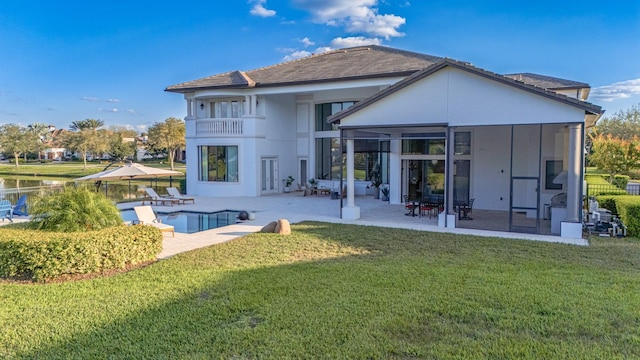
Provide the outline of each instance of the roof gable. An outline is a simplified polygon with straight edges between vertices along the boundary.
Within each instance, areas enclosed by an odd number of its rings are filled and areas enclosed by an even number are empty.
[[[602,114],[601,107],[542,88],[520,81],[475,67],[468,63],[458,61],[446,58],[445,59],[406,78],[370,97],[359,102],[347,109],[333,115],[326,120],[329,122],[337,122],[409,86],[447,67],[452,67],[494,81],[510,86],[562,103],[581,109],[590,114],[598,115]]]

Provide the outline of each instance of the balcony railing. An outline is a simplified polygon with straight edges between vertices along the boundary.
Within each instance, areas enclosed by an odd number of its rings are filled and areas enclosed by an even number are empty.
[[[244,135],[243,126],[243,119],[211,119],[209,120],[198,120],[196,124],[196,135]]]

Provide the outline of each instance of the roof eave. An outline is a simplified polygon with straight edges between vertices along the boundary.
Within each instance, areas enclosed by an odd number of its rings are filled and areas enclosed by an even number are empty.
[[[397,72],[366,75],[325,79],[318,79],[297,81],[274,83],[260,83],[254,82],[253,86],[241,85],[243,86],[233,85],[199,86],[193,87],[186,87],[174,88],[168,87],[164,90],[168,92],[185,93],[200,90],[233,89],[267,88],[316,84],[321,83],[334,83],[338,82],[377,79],[400,77],[407,77],[421,70],[407,70]]]

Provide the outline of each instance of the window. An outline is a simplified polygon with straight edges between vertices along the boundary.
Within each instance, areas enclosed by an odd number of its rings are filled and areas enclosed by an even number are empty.
[[[320,138],[316,140],[316,179],[335,180],[342,178],[346,178],[346,166],[343,170],[341,175],[341,167],[343,162],[346,162],[346,145],[340,149],[339,138]],[[377,140],[368,140],[360,139],[354,141],[354,174],[355,180],[370,180],[370,174],[376,162],[380,160],[379,151],[381,142]],[[388,141],[383,143],[388,145]]]
[[[545,190],[562,190],[562,183],[554,183],[553,181],[563,170],[563,160],[547,160],[545,163]]]
[[[241,118],[244,114],[244,107],[245,103],[244,99],[227,99],[223,100],[215,100],[210,102],[210,118]]]
[[[338,112],[348,108],[352,106],[356,102],[350,101],[352,102],[338,102],[332,103],[316,104],[316,113],[315,120],[316,124],[315,129],[317,131],[326,131],[337,130],[337,125],[333,124],[327,123],[327,118],[332,115]]]
[[[456,132],[454,135],[454,155],[471,155],[471,132]]]
[[[225,182],[238,182],[238,146],[199,146],[200,162],[200,172],[199,177],[200,181]]]
[[[445,139],[410,139],[406,140],[402,140],[402,154],[407,155],[420,155],[424,154],[433,155],[441,155],[445,153]]]

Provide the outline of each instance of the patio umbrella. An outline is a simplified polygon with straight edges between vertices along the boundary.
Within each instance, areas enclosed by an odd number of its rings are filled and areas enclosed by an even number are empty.
[[[97,181],[106,180],[104,181],[113,180],[129,180],[129,197],[131,193],[130,182],[132,179],[164,177],[178,175],[184,175],[180,172],[166,169],[162,169],[150,167],[137,163],[130,163],[123,166],[78,178],[74,181],[80,181],[93,180]]]

